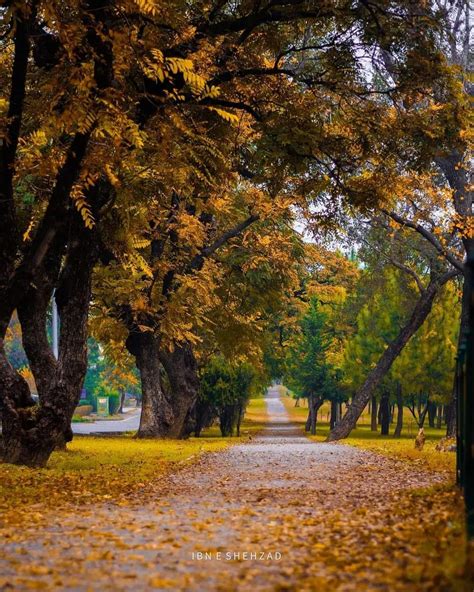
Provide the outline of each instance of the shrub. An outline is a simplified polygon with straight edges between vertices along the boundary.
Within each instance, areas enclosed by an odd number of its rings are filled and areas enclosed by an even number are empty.
[[[91,405],[82,405],[82,404],[77,407],[75,411],[75,415],[82,417],[89,415],[93,410],[93,406]]]
[[[92,406],[92,409],[95,413],[96,409],[96,399],[94,396],[90,396],[85,399],[81,399],[79,402],[78,406]]]
[[[72,419],[72,423],[86,423],[93,422],[92,418],[81,416],[76,413],[76,414],[73,415]]]
[[[116,393],[113,392],[108,395],[109,399],[109,410],[110,414],[116,414],[118,411],[120,407],[120,395]]]
[[[250,365],[244,363],[232,364],[222,356],[214,356],[201,371],[200,380],[200,395],[198,405],[196,409],[197,415],[196,420],[197,436],[201,429],[212,422],[213,418],[218,417],[222,436],[231,436],[237,428],[237,435],[240,435],[240,425],[251,391],[253,384],[256,380],[256,374]]]

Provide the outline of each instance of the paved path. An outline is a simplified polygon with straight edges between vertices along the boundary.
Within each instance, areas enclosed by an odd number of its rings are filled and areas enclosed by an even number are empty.
[[[163,590],[217,592],[300,591],[391,591],[416,592],[433,589],[403,579],[409,560],[399,543],[388,540],[384,549],[372,543],[372,535],[387,516],[387,504],[393,504],[404,489],[433,484],[439,477],[352,447],[336,444],[317,444],[307,439],[289,421],[276,389],[270,389],[267,398],[270,423],[261,436],[248,443],[236,445],[223,452],[204,455],[197,463],[186,467],[153,486],[152,491],[127,502],[127,507],[105,502],[92,509],[52,517],[48,527],[38,532],[25,533],[25,543],[4,544],[4,556],[44,567],[35,577],[38,584],[47,581],[47,590],[102,591],[134,591]],[[15,561],[0,558],[0,568],[7,577],[14,577]],[[382,579],[386,573],[395,583],[387,587]],[[17,580],[15,590],[27,590]],[[371,565],[365,570],[365,552]],[[402,553],[403,561],[394,560]]]
[[[125,408],[126,416],[124,419],[116,420],[98,420],[93,422],[75,423],[72,424],[73,433],[78,434],[118,433],[138,430],[140,419],[140,409],[129,408]]]

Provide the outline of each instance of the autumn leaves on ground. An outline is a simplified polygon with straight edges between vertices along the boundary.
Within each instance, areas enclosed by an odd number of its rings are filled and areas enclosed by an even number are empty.
[[[67,452],[55,452],[49,468],[41,471],[2,465],[1,495],[3,556],[0,560],[1,584],[3,590],[341,590],[391,590],[410,591],[463,589],[464,547],[462,504],[453,484],[453,454],[441,453],[444,460],[435,468],[429,464],[430,452],[407,458],[391,453],[366,451],[363,439],[355,437],[352,444],[326,444],[309,440],[302,431],[301,415],[283,387],[273,387],[266,396],[266,413],[262,399],[252,400],[240,439],[226,440],[211,434],[184,442],[155,442],[116,438],[78,438]]]

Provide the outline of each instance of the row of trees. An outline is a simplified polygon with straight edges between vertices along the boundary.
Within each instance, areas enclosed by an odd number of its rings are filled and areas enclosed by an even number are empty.
[[[302,303],[299,310],[288,310],[289,317],[296,314],[296,324],[287,323],[286,338],[278,352],[279,358],[273,357],[271,365],[275,376],[280,376],[297,397],[307,398],[309,410],[307,430],[315,434],[318,409],[328,400],[331,404],[330,429],[335,429],[340,419],[341,403],[349,405],[352,399],[404,324],[417,293],[416,281],[412,276],[389,262],[373,257],[373,252],[361,249],[359,256],[367,255],[365,261],[353,257],[349,263],[357,273],[348,290],[343,281],[344,276],[339,269],[337,274],[326,269],[332,277],[333,283],[329,291],[323,282],[325,278],[321,271],[314,273],[308,289],[309,300]],[[374,389],[369,403],[372,430],[377,431],[380,423],[382,434],[387,435],[397,409],[397,419],[394,435],[400,436],[403,426],[403,409],[408,408],[418,426],[423,427],[425,420],[433,427],[446,419],[448,436],[452,431],[451,408],[460,314],[461,285],[453,280],[440,291],[427,318]]]
[[[444,31],[452,19],[448,4],[409,2],[339,2],[285,1],[261,3],[123,1],[93,0],[54,3],[33,0],[5,3],[0,10],[0,393],[2,400],[3,455],[6,461],[42,467],[59,441],[71,438],[70,423],[86,373],[89,330],[116,356],[130,355],[140,374],[143,404],[139,436],[184,437],[195,423],[201,369],[212,356],[225,356],[233,366],[262,359],[269,327],[284,313],[304,279],[307,253],[294,226],[299,219],[316,233],[342,225],[348,206],[367,212],[383,206],[393,221],[403,202],[420,199],[443,207],[446,192],[430,168],[435,160],[457,154],[455,179],[464,173],[466,103],[462,76],[444,57]],[[433,263],[430,279],[414,309],[409,327],[389,350],[377,372],[353,399],[350,416],[338,424],[343,436],[388,367],[426,317],[437,291],[454,273]],[[15,310],[21,326],[23,347],[38,390],[39,404],[32,399],[29,385],[10,362],[3,341]],[[49,303],[54,293],[61,320],[59,356],[56,361],[48,341],[46,326]],[[458,237],[465,224],[457,211],[455,232]]]

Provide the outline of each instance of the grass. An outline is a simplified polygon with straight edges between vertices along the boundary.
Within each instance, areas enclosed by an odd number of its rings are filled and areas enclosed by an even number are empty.
[[[196,460],[204,453],[221,451],[231,444],[242,441],[262,429],[265,418],[264,398],[250,400],[242,426],[240,438],[222,438],[217,427],[213,427],[203,432],[202,437],[185,440],[168,440],[134,439],[132,434],[106,437],[86,436],[76,436],[68,446],[68,450],[53,452],[46,469],[32,469],[0,463],[0,511],[6,521],[15,519],[16,509],[21,508],[23,512],[33,507],[44,508],[67,504],[79,505],[110,499],[117,501],[138,491],[142,494],[144,488],[180,466]]]
[[[393,435],[383,436],[370,430],[370,416],[367,412],[361,416],[356,428],[351,433],[349,437],[341,441],[342,443],[373,451],[388,456],[399,458],[406,461],[421,464],[432,470],[450,472],[454,477],[455,465],[455,454],[451,452],[438,452],[435,448],[440,439],[445,436],[445,429],[440,429],[425,427],[426,442],[423,451],[414,450],[414,442],[418,429],[409,411],[405,409],[403,433],[399,439],[393,437]],[[293,422],[299,424],[303,430],[309,410],[306,406],[295,407],[295,400],[289,396],[285,387],[280,387],[283,402]],[[329,433],[329,404],[325,403],[318,413],[317,432],[316,436],[308,436],[311,440],[324,441]],[[395,427],[393,423],[390,428],[392,434]]]

